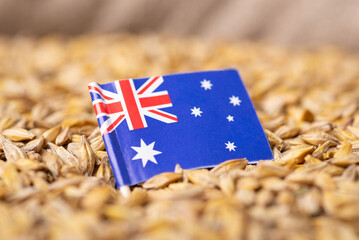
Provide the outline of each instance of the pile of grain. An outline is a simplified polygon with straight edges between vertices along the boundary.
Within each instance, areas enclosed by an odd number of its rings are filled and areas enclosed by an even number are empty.
[[[262,44],[248,43],[235,44],[207,42],[197,39],[182,39],[165,37],[116,35],[112,36],[83,36],[69,39],[54,37],[37,39],[21,37],[0,37],[0,239],[251,239],[338,239],[351,240],[359,237],[359,57],[331,48],[312,50],[288,50]],[[128,196],[116,189],[105,149],[96,122],[86,84],[92,81],[105,82],[131,77],[141,77],[186,71],[227,68],[238,68],[247,86],[274,152],[275,161],[262,161],[256,166],[248,165],[245,159],[228,161],[213,169],[187,171],[177,167],[174,173],[161,174],[132,189]]]

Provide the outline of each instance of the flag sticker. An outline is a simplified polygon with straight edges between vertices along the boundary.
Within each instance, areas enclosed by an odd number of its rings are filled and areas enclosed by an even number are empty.
[[[237,158],[247,158],[250,163],[273,158],[272,153],[251,101],[237,71],[231,70],[226,70],[186,73],[158,76],[148,78],[120,80],[106,84],[90,83],[88,87],[95,112],[118,186],[133,185],[142,182],[159,173],[173,171],[177,163],[184,169],[193,169],[207,167],[213,167],[224,161]]]

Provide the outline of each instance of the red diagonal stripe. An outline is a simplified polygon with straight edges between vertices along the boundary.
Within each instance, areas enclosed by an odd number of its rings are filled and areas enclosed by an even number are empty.
[[[96,115],[100,114],[98,113],[104,113],[109,114],[116,113],[124,111],[123,110],[121,103],[119,102],[112,103],[106,104],[102,102],[97,102],[99,103],[94,104],[94,107]]]
[[[149,112],[151,112],[155,114],[159,115],[163,117],[167,117],[166,118],[176,121],[177,123],[178,121],[177,117],[174,117],[170,115],[165,114],[161,112],[159,112],[155,110],[149,110]]]
[[[144,128],[144,124],[143,124],[139,110],[139,105],[138,107],[135,99],[134,94],[134,93],[129,80],[120,80],[119,83],[123,97],[126,108],[128,113],[129,119],[132,123],[133,129],[137,129]]]
[[[154,77],[142,90],[138,93],[139,95],[144,93],[155,81],[160,77],[158,76],[156,77]]]
[[[113,100],[113,98],[106,96],[103,94],[101,92],[97,87],[92,86],[88,86],[89,90],[93,90],[97,92],[101,97],[107,100]]]
[[[109,132],[123,119],[125,115],[122,115],[118,117],[106,130],[108,132]]]
[[[157,106],[159,105],[170,104],[171,102],[170,98],[168,94],[164,94],[166,95],[153,96],[147,97],[143,97],[139,99],[140,103],[142,108],[149,107]]]

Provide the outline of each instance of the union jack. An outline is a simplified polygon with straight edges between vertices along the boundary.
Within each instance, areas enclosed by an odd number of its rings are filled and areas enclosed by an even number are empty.
[[[95,82],[88,84],[89,91],[94,94],[94,98],[93,105],[97,118],[104,117],[109,117],[101,124],[100,128],[102,135],[111,132],[125,120],[130,130],[145,128],[147,127],[145,116],[147,116],[166,123],[178,122],[177,116],[160,110],[161,108],[172,107],[172,103],[167,91],[154,92],[164,81],[162,76],[156,76],[148,79],[141,87],[136,90],[132,79],[121,80],[114,82],[114,85],[116,92],[109,91],[102,88]]]

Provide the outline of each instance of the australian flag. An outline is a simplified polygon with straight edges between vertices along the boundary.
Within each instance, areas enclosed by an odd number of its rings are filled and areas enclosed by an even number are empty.
[[[273,158],[271,150],[252,103],[237,71],[231,70],[225,70],[185,73],[151,77],[147,78],[121,80],[105,84],[90,83],[88,87],[100,128],[118,186],[133,185],[142,182],[159,173],[173,171],[178,163],[183,169],[207,168],[212,167],[224,161],[239,158],[247,158],[250,163]]]

